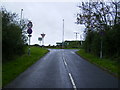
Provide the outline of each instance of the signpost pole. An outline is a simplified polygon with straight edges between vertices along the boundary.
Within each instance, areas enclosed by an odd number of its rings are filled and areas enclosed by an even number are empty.
[[[29,38],[29,46],[30,44],[30,36]]]
[[[43,34],[45,33],[41,34],[42,38],[42,47],[44,47],[44,40],[45,34]]]
[[[38,37],[38,41],[40,41],[40,46],[43,46],[41,45],[42,37]]]
[[[41,40],[40,42],[40,47],[41,45]]]
[[[28,55],[30,55],[30,40],[32,35],[29,34],[28,36],[29,38],[29,46],[28,51]]]
[[[30,36],[28,34],[29,40],[29,44],[28,55],[30,55]]]
[[[42,40],[42,45],[44,48],[44,37]]]

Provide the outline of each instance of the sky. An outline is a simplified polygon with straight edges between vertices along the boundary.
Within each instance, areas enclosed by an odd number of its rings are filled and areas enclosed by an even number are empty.
[[[83,32],[85,28],[84,25],[79,25],[75,24],[76,20],[76,15],[79,11],[79,8],[76,6],[80,3],[78,2],[36,2],[38,1],[30,2],[16,2],[12,1],[10,2],[2,2],[2,6],[4,6],[8,11],[17,13],[19,16],[20,18],[21,13],[21,9],[23,9],[22,16],[23,19],[27,19],[32,21],[33,25],[32,29],[33,31],[31,39],[31,45],[36,44],[40,44],[39,40],[38,42],[38,37],[41,37],[41,34],[44,33],[46,34],[44,38],[44,45],[56,45],[56,42],[62,42],[63,24],[63,18],[64,20],[64,40],[76,40],[75,33],[75,32],[79,32],[77,40],[82,40],[83,38]]]

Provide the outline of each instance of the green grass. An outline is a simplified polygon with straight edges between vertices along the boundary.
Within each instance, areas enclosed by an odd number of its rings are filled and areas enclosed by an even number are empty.
[[[3,87],[7,84],[9,83],[14,79],[21,73],[27,69],[27,68],[33,64],[48,52],[48,50],[46,49],[41,48],[37,47],[31,47],[31,55],[29,56],[27,55],[27,51],[26,49],[26,54],[22,55],[23,56],[18,57],[14,60],[10,60],[9,62],[3,63],[2,68],[2,76],[3,74],[2,81],[2,85]]]
[[[115,61],[108,59],[104,59],[106,58],[100,59],[100,58],[88,53],[87,53],[82,49],[78,51],[77,52],[78,56],[79,55],[90,62],[96,64],[96,65],[104,70],[108,71],[108,72],[117,77],[119,76],[118,73],[120,73],[118,69],[119,63],[116,61]]]

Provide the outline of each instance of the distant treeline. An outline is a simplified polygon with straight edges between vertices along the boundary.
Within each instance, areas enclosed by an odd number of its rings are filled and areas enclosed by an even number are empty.
[[[79,48],[83,45],[81,44],[85,41],[74,40],[70,41],[67,40],[63,42],[57,42],[56,45],[57,43],[56,47],[60,48],[64,47],[65,48]]]
[[[14,56],[18,55],[22,55],[24,53],[25,49],[25,44],[27,40],[27,37],[26,37],[24,29],[26,28],[25,20],[21,20],[21,22],[17,14],[15,13],[8,12],[5,8],[1,8],[0,13],[2,13],[2,55],[3,61],[10,60],[12,60]]]
[[[102,51],[103,57],[112,58],[114,60],[120,60],[120,1],[118,2],[83,2],[77,7],[81,10],[80,11],[77,15],[77,24],[84,24],[86,28],[84,32],[85,34],[86,32],[86,39],[84,44],[84,48],[86,52],[91,53],[98,56],[99,58],[101,49]]]

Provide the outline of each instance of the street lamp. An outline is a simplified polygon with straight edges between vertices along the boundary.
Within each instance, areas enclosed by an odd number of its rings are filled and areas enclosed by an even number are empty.
[[[22,23],[21,24],[22,21],[22,15],[23,9],[21,9],[21,13],[20,20],[20,26]]]
[[[62,48],[64,48],[64,18],[63,20],[63,30],[62,41]]]

